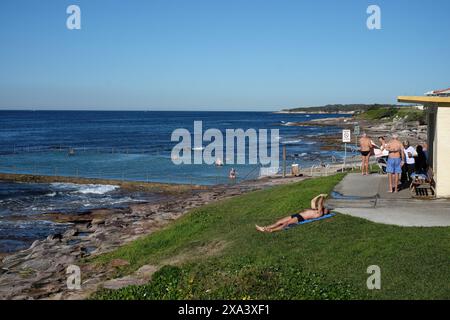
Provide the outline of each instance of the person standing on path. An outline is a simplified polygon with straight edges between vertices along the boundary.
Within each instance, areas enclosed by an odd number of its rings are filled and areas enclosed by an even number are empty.
[[[359,141],[361,155],[362,159],[361,166],[362,175],[368,175],[369,173],[369,163],[371,151],[373,144],[373,143],[366,133],[363,133],[363,134]]]
[[[398,192],[399,177],[402,172],[402,166],[404,165],[405,155],[404,148],[402,144],[398,139],[398,134],[393,134],[391,140],[385,145],[385,149],[389,151],[389,153],[386,171],[389,177],[389,188],[388,192],[392,193],[393,192]]]
[[[405,164],[402,168],[402,174],[401,181],[403,185],[405,185],[409,182],[411,181],[411,176],[415,171],[415,157],[417,157],[417,153],[415,149],[411,146],[408,140],[403,141],[405,159]]]

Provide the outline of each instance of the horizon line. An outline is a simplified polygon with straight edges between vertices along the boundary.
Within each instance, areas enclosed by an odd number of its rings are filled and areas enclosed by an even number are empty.
[[[17,111],[36,112],[47,111],[70,112],[76,111],[81,112],[277,112],[282,110],[265,110],[267,111],[261,110],[181,110],[175,109],[171,110],[151,109],[153,110],[139,109],[132,109],[128,110],[122,109],[44,109],[30,109],[26,108],[20,109],[17,108],[5,109],[0,108],[0,112],[5,111]]]
[[[300,106],[292,107],[280,107],[276,109],[270,110],[250,110],[246,109],[242,110],[232,108],[227,110],[227,108],[215,110],[194,109],[189,110],[185,109],[147,109],[143,108],[129,109],[120,109],[114,108],[110,109],[82,108],[67,108],[61,109],[49,107],[10,107],[4,109],[0,107],[0,111],[29,111],[33,112],[38,111],[76,111],[97,112],[101,111],[116,112],[277,112],[288,111],[293,109],[306,108],[317,108],[335,105],[340,105],[344,106],[349,105],[396,105],[400,106],[406,104],[400,103],[378,103],[329,103],[321,105]],[[207,107],[203,107],[206,109]]]

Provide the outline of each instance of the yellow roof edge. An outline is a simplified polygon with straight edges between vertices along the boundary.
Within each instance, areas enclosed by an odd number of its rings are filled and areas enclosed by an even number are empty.
[[[410,103],[429,104],[438,104],[446,107],[450,107],[450,97],[427,96],[398,96],[397,99],[398,102]]]

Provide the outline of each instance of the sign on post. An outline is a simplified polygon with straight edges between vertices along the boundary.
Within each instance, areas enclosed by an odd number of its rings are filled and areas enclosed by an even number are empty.
[[[351,141],[351,130],[348,130],[346,129],[342,131],[342,142],[345,143],[350,143]]]

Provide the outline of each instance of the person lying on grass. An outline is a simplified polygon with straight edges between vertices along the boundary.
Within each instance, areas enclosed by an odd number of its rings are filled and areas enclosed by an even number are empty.
[[[320,194],[314,198],[311,202],[311,208],[304,210],[299,213],[283,218],[279,220],[275,223],[271,225],[263,227],[255,225],[257,230],[261,232],[273,232],[282,230],[288,226],[292,224],[296,224],[306,220],[318,218],[330,213],[330,210],[324,207],[324,201],[327,196],[326,194]]]

